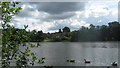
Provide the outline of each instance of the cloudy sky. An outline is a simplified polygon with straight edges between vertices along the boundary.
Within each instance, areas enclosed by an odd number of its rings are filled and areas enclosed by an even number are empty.
[[[50,32],[54,32],[59,30],[57,29],[61,29],[66,26],[70,28],[72,30],[77,30],[82,26],[89,27],[90,24],[99,25],[105,25],[109,22],[116,21],[118,21],[118,1],[116,0],[112,1],[96,1],[78,2],[32,2],[22,3],[18,6],[21,6],[23,8],[20,12],[19,14],[14,16],[10,25],[13,25],[18,28],[23,28],[24,25],[28,25],[29,26],[27,30],[34,30],[34,29],[38,31],[41,30],[45,33]]]

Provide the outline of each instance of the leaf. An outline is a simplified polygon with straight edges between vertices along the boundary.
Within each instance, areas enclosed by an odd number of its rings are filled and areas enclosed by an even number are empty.
[[[12,12],[16,9],[14,8],[10,8],[10,10],[8,11]]]

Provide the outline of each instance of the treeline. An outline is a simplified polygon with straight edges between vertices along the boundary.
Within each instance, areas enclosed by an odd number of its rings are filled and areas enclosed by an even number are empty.
[[[14,41],[12,42],[19,41],[18,44],[19,43],[22,41],[23,42],[29,42],[27,41],[32,42],[40,42],[44,40],[46,38],[43,36],[43,32],[41,31],[37,31],[35,30],[31,31],[27,31],[24,29],[12,28],[8,28],[6,29],[2,29],[2,33],[3,32],[9,35],[9,33],[13,34],[8,38],[6,37],[8,36],[4,34],[2,37],[5,37],[1,40],[4,41],[7,39],[9,40],[10,41]],[[23,40],[18,41],[20,40],[18,39],[22,39]],[[27,38],[28,36],[29,38],[30,39]],[[19,36],[21,37],[18,37]]]
[[[91,24],[89,28],[87,27],[81,27],[79,30],[75,31],[72,32],[71,39],[72,42],[85,41],[120,41],[120,23],[115,21],[113,22],[108,23],[108,25],[96,26],[92,24]]]
[[[33,42],[40,42],[44,40],[45,38],[44,34],[43,36],[43,31],[38,31],[34,30],[30,32],[29,30],[30,37],[30,41]]]
[[[43,33],[43,31],[38,31],[34,30],[30,32],[29,30],[30,38],[31,40],[29,41],[34,42],[57,42],[70,41],[70,35],[71,37],[70,32],[70,28],[66,27],[62,28],[64,29],[59,29],[58,32],[52,33],[47,32],[49,33]]]
[[[120,41],[120,23],[115,21],[113,22],[108,23],[108,25],[96,26],[92,24],[91,23],[90,27],[85,27],[83,26],[78,30],[70,32],[70,28],[69,27],[65,27],[61,30],[60,28],[58,31],[59,32],[51,33],[44,33],[41,31],[37,31],[35,30],[31,31],[27,31],[24,29],[20,29],[12,28],[12,29],[10,28],[4,29],[6,32],[11,31],[11,32],[13,35],[9,40],[18,41],[19,38],[16,36],[22,36],[20,37],[22,40],[22,37],[25,39],[20,41],[29,42],[27,41],[34,42],[45,42],[43,41],[48,42],[77,42],[92,41]],[[28,37],[31,39],[26,39]],[[6,39],[2,39],[3,41]],[[17,37],[12,37],[15,36]]]
[[[38,42],[38,41],[40,42],[46,40],[52,42],[66,42],[64,41],[71,42],[77,42],[92,41],[120,41],[120,23],[116,21],[108,23],[108,25],[106,25],[96,26],[92,24],[88,27],[85,27],[83,26],[78,30],[70,32],[70,28],[69,27],[65,27],[61,30],[60,28],[58,31],[59,32],[51,33],[43,33],[42,31],[38,31],[32,30],[34,31],[29,32],[31,40],[31,42]]]

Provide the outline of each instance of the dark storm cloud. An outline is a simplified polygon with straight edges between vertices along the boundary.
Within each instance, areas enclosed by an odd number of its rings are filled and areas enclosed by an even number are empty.
[[[53,14],[61,14],[67,12],[71,12],[84,10],[85,2],[46,2],[48,3],[44,2],[43,3],[41,2],[40,2],[37,7],[38,10],[41,11],[48,12],[46,13]]]

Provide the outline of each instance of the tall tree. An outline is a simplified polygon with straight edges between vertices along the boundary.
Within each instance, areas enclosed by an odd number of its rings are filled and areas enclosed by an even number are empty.
[[[70,32],[70,28],[68,27],[64,27],[63,30],[63,32]]]
[[[62,30],[60,28],[58,33],[62,33]]]

